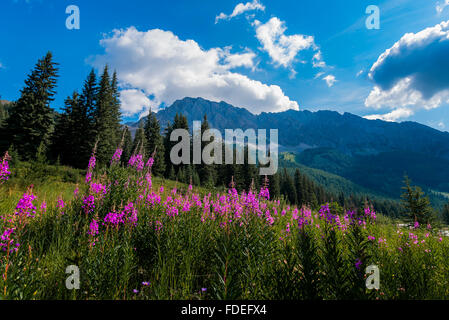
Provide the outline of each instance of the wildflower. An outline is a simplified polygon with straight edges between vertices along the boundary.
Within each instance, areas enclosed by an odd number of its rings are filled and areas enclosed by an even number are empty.
[[[110,165],[115,164],[119,163],[123,150],[120,148],[118,148],[113,155],[110,163],[112,164]]]
[[[0,238],[0,249],[3,251],[7,251],[9,248],[9,252],[18,251],[18,247],[21,245],[17,242],[14,246],[14,241],[11,236],[15,233],[15,228],[9,228],[5,230]]]
[[[361,259],[357,259],[355,263],[355,267],[359,270],[360,270],[360,267],[362,263]]]
[[[138,155],[132,155],[128,162],[128,166],[131,167],[136,167],[134,168],[138,171],[142,171],[144,167],[143,156],[140,154],[136,154]]]
[[[99,226],[97,220],[93,219],[89,226],[89,230],[88,234],[91,236],[94,236],[98,234],[99,232]]]
[[[415,229],[419,228],[420,226],[419,222],[417,221],[415,221],[414,226]]]
[[[31,187],[22,197],[19,201],[16,207],[15,215],[22,217],[34,217],[36,213],[36,208],[33,203],[33,202],[36,198],[37,197],[33,195]]]
[[[136,295],[139,291],[137,289],[133,289],[133,291]]]
[[[368,236],[368,240],[373,241],[376,239],[374,236]]]
[[[56,207],[62,210],[65,206],[64,200],[60,197],[59,197],[57,201]],[[64,212],[61,212],[61,214],[64,214]]]
[[[146,164],[146,168],[147,167],[151,168],[152,167],[154,163],[154,159],[151,157],[150,157],[147,162]]]
[[[41,214],[45,214],[47,210],[47,205],[45,201],[46,200],[43,200],[40,206],[40,208]]]
[[[143,284],[141,285],[145,286],[149,286],[150,284],[150,282],[145,281],[141,283]]]
[[[86,215],[94,211],[95,207],[95,199],[93,195],[90,195],[83,198],[83,203],[82,207]]]
[[[204,293],[207,292],[207,288],[203,288],[200,290]]]
[[[10,155],[9,157],[8,152],[6,152],[1,162],[0,163],[0,184],[1,184],[9,179],[9,177],[8,176],[12,173],[9,171],[9,167],[8,160],[10,160]]]

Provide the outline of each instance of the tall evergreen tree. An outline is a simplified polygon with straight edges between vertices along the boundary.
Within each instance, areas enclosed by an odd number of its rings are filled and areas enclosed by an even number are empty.
[[[449,203],[445,204],[442,211],[442,215],[443,221],[447,224],[449,224]]]
[[[109,162],[121,138],[119,134],[120,130],[120,114],[117,110],[118,104],[116,97],[114,79],[113,79],[112,83],[109,75],[108,66],[105,66],[100,82],[97,98],[97,103],[95,113],[95,127],[97,146],[97,163],[105,165]]]
[[[129,160],[131,156],[133,151],[132,146],[133,148],[133,142],[131,133],[127,126],[126,126],[122,129],[125,131],[124,136],[123,150],[121,160],[122,164],[126,165]]]
[[[67,97],[65,101],[65,105],[62,113],[57,115],[55,129],[52,138],[51,152],[55,160],[59,157],[59,161],[63,164],[75,166],[79,160],[79,148],[80,144],[79,135],[79,122],[78,122],[80,110],[80,102],[78,93],[74,92],[71,96]]]
[[[50,142],[50,136],[54,123],[54,113],[50,106],[50,102],[54,100],[57,74],[57,65],[53,60],[51,52],[48,52],[45,57],[39,60],[29,76],[25,81],[25,86],[21,91],[21,95],[11,113],[7,125],[7,132],[9,135],[9,140],[16,148],[21,157],[26,160],[35,159],[38,147],[42,145],[46,150]]]
[[[294,178],[294,182],[296,190],[297,198],[298,205],[301,206],[305,203],[303,194],[304,192],[304,188],[302,184],[302,176],[298,168],[295,171]]]
[[[422,192],[421,188],[416,186],[412,187],[410,179],[406,175],[404,182],[403,193],[401,196],[402,200],[402,204],[410,221],[413,222],[418,222],[420,225],[430,223],[433,219],[433,211],[428,197],[424,197],[424,193]]]
[[[279,199],[280,197],[281,192],[280,191],[280,177],[278,172],[275,173],[275,174],[269,177],[269,183],[270,199]]]
[[[142,118],[139,122],[139,126],[135,134],[135,135],[132,148],[132,153],[145,153],[144,157],[145,156],[149,156],[146,154],[147,148],[147,139],[145,135],[144,125],[144,121]]]
[[[202,160],[201,163],[198,167],[198,172],[201,183],[201,185],[209,187],[214,185],[214,165],[212,164],[205,164]],[[201,124],[201,137],[203,136],[204,132],[210,128],[207,118],[207,116],[205,113],[203,120]],[[202,158],[202,152],[204,148],[207,144],[212,143],[213,139],[211,142],[205,142],[201,141],[201,160]]]
[[[150,157],[154,152],[156,150],[154,157],[154,163],[152,169],[152,173],[159,176],[163,176],[165,172],[166,168],[165,161],[165,150],[164,145],[163,138],[160,132],[161,131],[159,122],[157,119],[155,114],[150,111],[144,128],[147,144],[147,153]]]
[[[282,176],[281,192],[285,195],[286,195],[286,198],[292,205],[297,204],[297,197],[296,190],[293,179],[291,177],[288,173],[286,169],[287,168],[284,168]]]
[[[92,69],[84,83],[84,84],[80,98],[80,115],[76,122],[77,122],[79,141],[78,160],[77,167],[82,168],[86,168],[93,148],[96,141],[95,120],[95,110],[97,101],[98,89],[95,71]]]

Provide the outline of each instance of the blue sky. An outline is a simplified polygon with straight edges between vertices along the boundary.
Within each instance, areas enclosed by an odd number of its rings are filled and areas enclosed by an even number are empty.
[[[151,108],[156,110],[184,96],[200,96],[218,101],[223,100],[254,112],[277,112],[289,109],[311,110],[326,109],[393,121],[416,121],[441,130],[449,130],[449,60],[449,8],[449,0],[401,0],[289,1],[285,0],[217,1],[183,0],[173,1],[127,0],[64,1],[60,0],[0,0],[0,36],[2,43],[0,54],[0,95],[7,100],[17,99],[25,78],[38,59],[50,49],[60,66],[57,97],[51,106],[59,110],[66,96],[79,89],[91,68],[100,70],[105,63],[118,70],[125,120],[137,119]],[[65,23],[68,16],[65,12],[68,5],[77,5],[80,10],[80,30],[68,30]],[[380,10],[380,29],[366,29],[365,22],[368,16],[365,12],[368,5],[377,5]]]

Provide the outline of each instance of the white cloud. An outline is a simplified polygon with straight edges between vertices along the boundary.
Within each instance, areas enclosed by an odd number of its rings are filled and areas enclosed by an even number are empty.
[[[363,117],[370,120],[374,120],[378,119],[386,121],[394,122],[398,120],[403,118],[407,118],[415,113],[411,109],[407,108],[398,108],[386,114],[374,114]]]
[[[358,73],[357,71],[356,77],[358,77],[364,73],[364,71],[362,68]]]
[[[378,60],[374,63],[369,72],[368,76],[376,84],[365,101],[365,106],[377,109],[388,108],[393,110],[385,116],[391,119],[404,118],[411,115],[418,109],[433,109],[449,102],[449,79],[447,75],[449,68],[449,62],[447,58],[449,54],[449,20],[415,33],[407,33],[401,39],[379,56]],[[395,108],[399,112],[392,112]]]
[[[437,14],[441,14],[443,11],[445,7],[449,6],[449,0],[445,0],[445,1],[441,3],[442,2],[437,2],[436,8]]]
[[[256,27],[256,36],[262,45],[262,49],[268,53],[274,63],[279,66],[287,67],[291,67],[291,66],[299,52],[303,50],[310,49],[318,50],[318,49],[314,42],[314,37],[298,34],[285,36],[286,27],[284,22],[273,16],[267,23],[263,24],[257,20],[252,24]],[[321,58],[321,54],[319,50],[314,57],[314,62],[320,64]]]
[[[326,75],[328,76],[323,77],[323,80],[325,80],[327,85],[329,86],[327,87],[332,87],[337,81],[335,77],[336,76],[330,75]]]
[[[314,55],[312,59],[313,65],[314,67],[318,67],[322,68],[326,66],[326,65],[322,58],[322,54],[320,50],[318,50]]]
[[[149,110],[150,106],[153,109],[157,109],[157,107],[147,96],[143,91],[136,89],[125,89],[120,92],[121,107],[123,111],[123,115],[126,117],[132,116],[140,113],[142,114]]]
[[[221,20],[229,20],[237,16],[249,11],[258,10],[264,11],[265,10],[265,6],[257,0],[253,0],[252,2],[248,2],[245,4],[241,3],[237,4],[233,11],[230,15],[227,15],[223,13],[220,13],[215,19],[215,23],[217,23]]]
[[[186,96],[195,97],[201,97],[214,101],[225,101],[234,105],[245,108],[254,113],[267,112],[278,112],[290,109],[299,110],[298,103],[289,99],[278,85],[268,85],[231,70],[237,67],[254,68],[254,53],[248,50],[242,53],[232,54],[229,48],[212,48],[207,50],[203,49],[193,40],[181,40],[171,32],[158,29],[154,29],[142,32],[133,27],[123,30],[114,30],[112,34],[99,41],[105,49],[105,55],[99,55],[92,59],[91,63],[100,69],[106,62],[112,68],[117,70],[120,81],[120,86],[125,89],[122,94],[123,112],[127,114],[145,113],[150,105],[155,112],[161,103],[169,104]]]

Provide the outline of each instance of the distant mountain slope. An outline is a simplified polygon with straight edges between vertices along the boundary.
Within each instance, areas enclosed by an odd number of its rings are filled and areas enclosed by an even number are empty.
[[[168,121],[172,121],[177,112],[186,115],[190,124],[195,120],[201,120],[206,113],[208,120],[213,127],[222,130],[240,128],[245,129],[250,128],[279,129],[279,142],[282,146],[291,151],[302,151],[309,148],[323,147],[336,149],[349,155],[377,154],[381,152],[402,150],[423,153],[430,153],[434,156],[449,159],[449,133],[440,131],[415,122],[406,122],[398,123],[379,120],[370,120],[348,113],[340,114],[334,111],[318,111],[314,112],[290,110],[278,113],[262,113],[256,116],[243,108],[238,108],[223,102],[214,102],[199,98],[186,98],[176,101],[170,106],[158,112],[157,117],[161,123],[161,128],[165,127]],[[138,127],[137,122],[131,126]]]
[[[330,172],[349,180],[357,185],[391,196],[397,197],[400,192],[403,176],[406,172],[417,184],[439,191],[449,192],[449,133],[439,131],[415,122],[407,122],[397,123],[378,120],[370,120],[348,113],[341,114],[333,111],[319,111],[315,112],[290,110],[278,113],[262,113],[256,116],[245,109],[235,107],[224,102],[214,102],[199,98],[186,98],[176,101],[170,106],[156,113],[162,128],[172,121],[176,113],[185,114],[191,127],[193,120],[201,120],[206,113],[211,126],[220,130],[240,128],[244,130],[249,128],[278,129],[280,150],[295,152],[299,156],[294,160],[300,164]],[[138,127],[135,122],[132,127]]]

